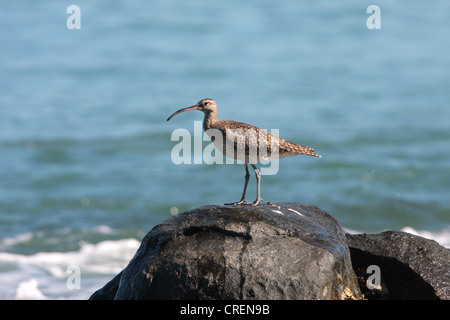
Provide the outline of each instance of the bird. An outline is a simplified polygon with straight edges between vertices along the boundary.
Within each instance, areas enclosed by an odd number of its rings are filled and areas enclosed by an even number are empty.
[[[167,118],[167,122],[177,114],[192,110],[198,110],[204,113],[203,128],[214,144],[217,149],[224,155],[229,158],[240,160],[245,165],[245,182],[243,192],[240,200],[236,202],[228,203],[224,205],[248,205],[257,206],[262,200],[260,193],[260,188],[261,174],[255,164],[263,160],[279,159],[289,156],[306,155],[321,158],[321,155],[315,153],[314,149],[309,147],[296,144],[278,137],[267,131],[252,125],[240,122],[229,120],[217,120],[218,106],[214,99],[206,98],[200,100],[198,103],[192,106],[180,109]],[[245,198],[250,175],[248,166],[251,165],[255,173],[257,187],[256,194],[256,200],[253,202],[247,202]]]

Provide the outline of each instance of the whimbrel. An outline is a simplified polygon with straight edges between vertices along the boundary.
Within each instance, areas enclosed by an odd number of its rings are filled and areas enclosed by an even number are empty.
[[[307,155],[321,158],[312,148],[295,144],[280,138],[264,130],[248,124],[229,120],[217,120],[217,116],[218,108],[216,102],[212,99],[201,99],[196,105],[181,109],[173,113],[167,120],[168,121],[173,117],[179,113],[191,110],[201,110],[204,114],[203,129],[211,139],[218,150],[222,152],[226,157],[241,160],[245,167],[245,182],[241,200],[233,203],[225,204],[230,205],[250,204],[256,206],[260,201],[264,201],[260,195],[260,173],[255,164],[261,160],[278,159],[288,156]],[[250,176],[248,168],[249,163],[254,168],[257,183],[257,197],[255,201],[251,203],[245,200],[246,192]]]

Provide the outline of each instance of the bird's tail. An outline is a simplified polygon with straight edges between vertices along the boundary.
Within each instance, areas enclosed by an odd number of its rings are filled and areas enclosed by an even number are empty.
[[[316,157],[321,158],[321,155],[317,154],[316,154],[314,149],[309,147],[295,144],[291,142],[285,140],[281,142],[283,147],[287,153],[287,155],[300,155],[302,154]]]
[[[300,153],[303,154],[316,157],[321,158],[321,155],[320,155],[316,153],[315,154],[315,150],[309,147],[303,146],[299,146],[301,151]]]

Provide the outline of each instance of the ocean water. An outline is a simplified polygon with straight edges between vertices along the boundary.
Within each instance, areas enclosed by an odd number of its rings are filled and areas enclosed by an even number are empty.
[[[345,229],[355,232],[380,232],[388,229],[403,230],[431,238],[450,248],[450,1],[440,0],[431,2],[377,1],[381,11],[381,29],[367,29],[369,2],[353,1],[221,1],[43,1],[2,1],[0,9],[0,299],[86,299],[121,270],[133,256],[143,236],[157,224],[179,212],[208,204],[222,204],[240,199],[245,175],[242,165],[173,164],[170,153],[177,142],[171,140],[172,132],[180,127],[194,132],[194,121],[203,120],[200,111],[185,112],[166,122],[171,113],[209,96],[219,104],[219,118],[246,122],[267,129],[276,129],[287,140],[314,148],[323,158],[293,157],[280,160],[278,174],[262,176],[262,198],[272,202],[296,201],[316,205],[332,214]],[[67,29],[68,5],[80,6],[81,29]],[[255,181],[252,174],[247,199],[255,198]]]

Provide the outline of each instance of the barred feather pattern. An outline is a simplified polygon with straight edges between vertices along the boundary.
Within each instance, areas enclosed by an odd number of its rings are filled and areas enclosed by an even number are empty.
[[[306,155],[317,157],[322,157],[316,154],[312,148],[306,146],[298,145],[278,137],[267,131],[245,123],[227,120],[216,120],[208,124],[205,116],[204,129],[215,145],[217,149],[223,153],[227,157],[240,160],[247,164],[260,162],[261,160],[280,159],[287,156]]]

